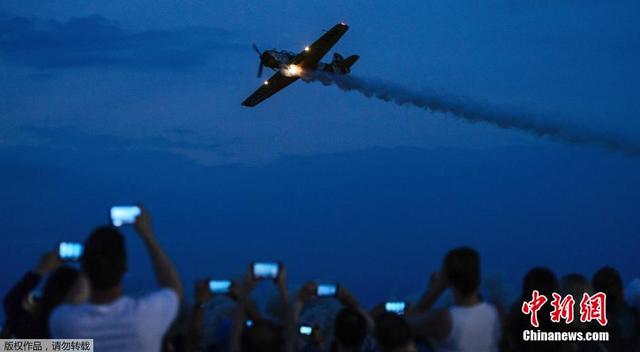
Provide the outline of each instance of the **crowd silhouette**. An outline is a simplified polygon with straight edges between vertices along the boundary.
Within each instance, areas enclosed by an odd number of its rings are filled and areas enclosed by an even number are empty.
[[[556,351],[560,352],[617,351],[640,351],[640,315],[637,308],[626,301],[622,279],[614,268],[605,267],[594,273],[591,279],[576,273],[558,278],[550,268],[534,267],[523,278],[521,296],[508,308],[502,302],[483,299],[480,289],[482,279],[479,253],[471,247],[454,248],[444,254],[441,267],[432,274],[425,291],[417,302],[383,302],[371,309],[365,309],[343,284],[326,284],[309,281],[292,293],[288,291],[286,266],[282,263],[250,263],[242,280],[214,282],[207,277],[194,283],[194,298],[185,297],[181,281],[173,264],[155,238],[149,214],[143,207],[133,226],[144,244],[153,265],[158,288],[140,297],[127,296],[122,280],[128,268],[126,240],[117,227],[108,226],[97,227],[84,242],[79,269],[66,263],[57,251],[45,253],[38,264],[7,292],[4,299],[5,321],[2,330],[2,338],[35,339],[93,338],[95,351],[230,351],[234,352],[355,351],[407,352],[412,351]],[[523,302],[529,301],[534,290],[549,298],[556,294],[578,297],[601,292],[606,294],[607,326],[574,318],[571,323],[559,324],[551,318],[552,305],[547,304],[538,311],[539,327],[532,327],[529,315],[522,312]],[[608,341],[527,341],[522,337],[525,330],[576,332],[608,332]],[[251,296],[255,288],[261,282],[274,284],[278,294],[268,315],[262,312]],[[215,300],[228,300],[233,308],[219,316],[215,330],[208,327],[210,308]],[[329,319],[318,317],[317,306],[330,300],[336,307]],[[449,290],[453,301],[443,306],[441,296]],[[34,298],[33,291],[45,280],[39,295]],[[573,316],[581,316],[580,305],[575,304]]]

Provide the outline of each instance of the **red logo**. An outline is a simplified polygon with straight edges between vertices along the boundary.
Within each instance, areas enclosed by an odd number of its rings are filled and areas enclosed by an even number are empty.
[[[539,326],[537,314],[538,312],[547,301],[547,299],[544,295],[540,295],[538,291],[534,290],[532,294],[532,300],[527,302],[527,301],[523,302],[521,310],[523,314],[531,314],[530,321],[532,326],[537,327]]]
[[[554,292],[552,295],[553,297],[551,304],[553,306],[553,310],[551,313],[551,321],[555,323],[559,323],[563,318],[566,324],[570,324],[574,319],[574,309],[575,301],[571,295],[567,295],[563,299],[562,296]]]
[[[584,293],[580,305],[580,322],[590,322],[595,319],[601,326],[605,326],[608,322],[606,316],[606,294],[599,292],[590,296],[586,293]]]
[[[580,303],[580,321],[584,323],[590,322],[594,320],[598,322],[601,326],[605,326],[608,322],[606,316],[606,293],[599,292],[592,295],[584,293]],[[550,314],[550,320],[555,323],[560,323],[563,319],[566,325],[574,321],[574,313],[575,301],[572,295],[567,295],[563,298],[560,294],[553,292],[551,304],[553,308]],[[532,300],[523,302],[521,310],[523,314],[530,315],[530,322],[533,327],[539,327],[538,312],[548,300],[545,295],[540,295],[538,291],[534,290],[532,294]]]

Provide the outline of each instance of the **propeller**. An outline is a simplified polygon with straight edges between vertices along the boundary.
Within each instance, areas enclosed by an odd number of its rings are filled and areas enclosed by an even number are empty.
[[[251,45],[253,48],[259,56],[260,58],[259,66],[257,76],[258,77],[260,78],[262,74],[263,68],[262,60],[261,58],[262,54],[258,47],[257,47],[255,43]]]
[[[254,42],[252,45],[252,46],[254,50],[259,54],[257,55],[261,55],[261,51],[258,48]]]
[[[258,70],[257,77],[260,78],[262,74],[263,69],[263,65],[262,62],[260,62]]]

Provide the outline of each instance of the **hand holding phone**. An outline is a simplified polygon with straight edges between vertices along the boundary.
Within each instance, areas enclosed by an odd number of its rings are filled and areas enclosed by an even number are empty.
[[[299,326],[298,331],[299,335],[304,339],[310,344],[318,347],[322,347],[322,338],[319,329],[318,325],[303,325],[305,324]],[[322,348],[318,349],[322,351]]]
[[[338,289],[337,285],[333,284],[318,284],[317,286],[316,293],[317,297],[335,297],[337,294]]]
[[[136,219],[141,213],[141,208],[138,206],[113,206],[110,210],[110,215],[111,221],[114,226],[118,227],[135,223]]]
[[[84,249],[84,245],[79,242],[73,242],[63,241],[59,243],[58,250],[58,257],[63,261],[68,262],[72,262],[79,261],[82,255]]]
[[[273,280],[277,279],[280,273],[280,264],[276,262],[254,262],[252,265],[252,275],[255,280],[269,279]]]
[[[212,294],[217,295],[225,295],[230,293],[233,282],[230,280],[209,280],[208,284],[209,290]]]
[[[406,302],[400,301],[387,301],[389,302],[385,302],[385,311],[397,314],[402,315],[405,313],[406,306]]]
[[[313,327],[308,325],[300,325],[299,328],[299,334],[305,336],[311,336],[311,335],[313,331]]]

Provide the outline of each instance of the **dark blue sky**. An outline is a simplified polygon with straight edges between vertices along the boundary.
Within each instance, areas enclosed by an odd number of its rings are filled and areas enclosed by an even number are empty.
[[[525,269],[538,264],[550,265],[561,274],[577,270],[589,274],[604,263],[620,267],[626,281],[638,275],[640,159],[589,147],[571,146],[479,123],[469,124],[447,115],[376,101],[332,87],[298,82],[254,109],[241,108],[240,102],[262,82],[255,77],[258,61],[250,45],[298,51],[336,23],[344,20],[352,27],[334,49],[345,55],[360,54],[352,73],[416,91],[435,91],[506,109],[531,112],[543,120],[638,143],[640,136],[639,5],[634,2],[577,1],[423,2],[335,2],[275,3],[136,1],[118,3],[14,1],[0,4],[0,179],[3,183],[0,224],[5,250],[0,288],[4,289],[45,250],[61,239],[82,239],[92,227],[104,221],[109,204],[144,201],[155,215],[159,236],[175,258],[186,282],[205,274],[233,275],[252,259],[279,257],[289,264],[293,284],[309,278],[335,279],[368,297],[365,302],[419,292],[447,249],[463,243],[480,248],[488,275],[501,277],[515,291]],[[132,239],[130,285],[138,291],[150,284],[148,263],[136,239]]]

